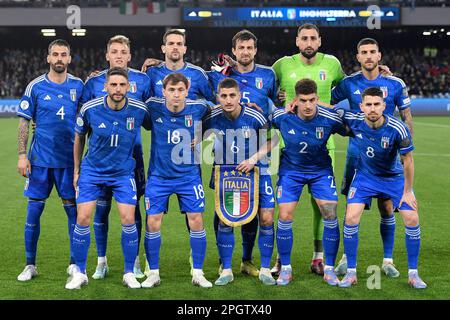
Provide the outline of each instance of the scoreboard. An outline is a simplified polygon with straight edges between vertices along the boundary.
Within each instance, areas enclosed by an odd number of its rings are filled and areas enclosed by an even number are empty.
[[[362,27],[366,26],[369,19],[379,19],[381,24],[386,25],[393,25],[400,24],[400,10],[396,7],[383,7],[375,9],[359,7],[243,7],[209,8],[185,7],[182,12],[182,21],[184,25],[191,26],[230,27],[296,27],[303,23],[309,22],[324,27],[328,26],[349,27]]]

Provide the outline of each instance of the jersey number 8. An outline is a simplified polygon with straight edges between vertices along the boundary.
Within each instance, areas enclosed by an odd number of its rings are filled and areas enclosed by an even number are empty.
[[[367,147],[366,154],[369,158],[373,158],[375,156],[373,147]]]

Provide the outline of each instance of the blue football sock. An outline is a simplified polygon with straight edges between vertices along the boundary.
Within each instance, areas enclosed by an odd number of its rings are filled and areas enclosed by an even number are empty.
[[[219,254],[221,260],[223,265],[223,269],[228,269],[232,268],[232,256],[234,248],[235,242],[234,235],[232,227],[221,224],[220,223],[218,227],[217,238],[217,243]]]
[[[252,254],[256,238],[258,227],[259,221],[258,223],[258,218],[256,215],[253,220],[250,222],[246,224],[242,225],[241,230],[242,240],[242,244],[243,252],[242,261],[247,261],[252,260]]]
[[[334,220],[323,220],[324,229],[323,232],[323,245],[325,256],[325,264],[328,266],[334,266],[335,264],[336,256],[339,248],[340,236],[338,220],[336,217]]]
[[[66,212],[66,214],[68,218],[68,230],[70,246],[70,264],[76,263],[75,262],[73,250],[73,246],[72,243],[73,233],[75,226],[77,218],[77,208],[75,204],[64,204],[63,206]]]
[[[138,250],[137,254],[139,254],[140,244],[142,232],[142,217],[141,215],[139,201],[138,201],[135,207],[135,222],[138,235],[138,242],[137,246]]]
[[[358,248],[359,228],[359,224],[354,225],[350,225],[344,224],[344,252],[347,256],[347,260],[348,268],[355,269],[357,264],[357,252]]]
[[[395,233],[396,223],[395,217],[393,214],[392,216],[385,218],[382,217],[380,223],[380,233],[382,238],[383,244],[384,258],[392,259],[393,253]]]
[[[31,264],[35,264],[37,249],[37,245],[40,233],[40,218],[44,209],[45,205],[45,201],[29,199],[28,204],[27,211],[27,215],[24,232],[25,243],[26,263],[27,265]]]
[[[159,259],[161,243],[161,235],[160,231],[155,232],[151,232],[147,231],[146,230],[144,243],[147,261],[148,261],[150,269],[153,270],[159,269]]]
[[[194,269],[203,269],[203,266],[206,253],[206,232],[204,229],[200,231],[196,231],[190,230],[190,244],[192,252],[193,266]]]
[[[261,266],[263,268],[270,268],[270,262],[272,257],[274,244],[274,226],[272,225],[268,226],[264,226],[260,225],[259,227],[259,231],[258,244],[260,252]]]
[[[90,234],[90,226],[83,226],[76,224],[74,229],[73,236],[73,242],[72,246],[73,246],[75,262],[82,273],[86,273],[86,263],[91,239]]]
[[[96,212],[94,218],[94,222],[93,224],[94,228],[95,238],[97,249],[97,254],[100,258],[106,256],[107,243],[108,235],[109,221],[108,223],[109,218],[109,214],[111,209],[111,199],[99,198],[97,201]]]
[[[417,269],[418,265],[418,259],[420,248],[421,239],[420,236],[420,225],[412,227],[405,226],[405,231],[406,235],[405,240],[408,258],[408,269]]]
[[[128,225],[122,225],[122,235],[121,239],[122,249],[124,257],[124,273],[133,272],[134,264],[137,255],[138,249],[138,234],[136,224],[130,224]]]
[[[291,253],[293,245],[293,234],[292,227],[293,221],[284,221],[278,220],[278,224],[276,234],[276,240],[278,252],[282,265],[290,265],[291,261]]]

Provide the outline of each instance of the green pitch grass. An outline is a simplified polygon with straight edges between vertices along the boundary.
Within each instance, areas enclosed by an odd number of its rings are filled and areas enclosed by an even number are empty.
[[[430,286],[425,290],[419,291],[411,289],[407,284],[407,264],[404,240],[404,228],[401,218],[397,214],[397,228],[394,254],[395,262],[401,273],[399,279],[391,279],[381,276],[381,289],[368,290],[367,281],[373,274],[366,272],[369,266],[382,264],[382,246],[379,230],[379,216],[376,210],[364,213],[361,224],[358,269],[359,284],[349,290],[327,286],[321,278],[309,272],[309,265],[312,254],[312,215],[309,199],[303,195],[297,210],[294,225],[294,246],[292,260],[295,280],[287,287],[265,287],[257,279],[240,274],[239,268],[242,251],[240,229],[236,230],[236,247],[233,258],[234,282],[228,286],[203,289],[191,285],[189,271],[189,239],[183,216],[179,213],[175,196],[171,200],[170,212],[163,221],[160,273],[162,281],[161,286],[153,289],[130,290],[121,285],[123,262],[120,243],[121,230],[117,211],[115,205],[110,217],[110,229],[107,255],[111,272],[105,280],[94,280],[90,278],[96,267],[96,252],[93,230],[88,260],[89,285],[81,290],[71,291],[64,289],[67,277],[66,272],[69,256],[69,240],[67,234],[67,221],[65,213],[55,191],[47,201],[41,221],[41,235],[39,240],[37,261],[39,276],[31,281],[24,283],[15,280],[25,264],[24,243],[24,226],[27,202],[22,193],[25,180],[16,173],[17,158],[16,153],[17,119],[0,119],[0,165],[1,175],[0,198],[0,245],[0,299],[117,299],[121,300],[158,299],[245,299],[249,300],[264,299],[450,299],[448,287],[450,258],[449,227],[450,143],[450,118],[415,117],[415,192],[419,202],[422,237],[422,243],[419,266],[421,276]],[[213,194],[207,186],[212,167],[204,165],[203,176],[207,201],[205,216],[208,244],[204,271],[207,278],[213,281],[217,278],[218,257],[213,228]],[[341,185],[347,139],[337,136],[336,169],[336,184]],[[338,212],[341,231],[345,204],[341,197]],[[145,132],[143,138],[147,159],[148,151],[149,133]],[[259,252],[256,244],[254,252],[254,261],[259,264]],[[142,263],[144,250],[142,242],[140,253]],[[339,258],[344,247],[341,241]]]

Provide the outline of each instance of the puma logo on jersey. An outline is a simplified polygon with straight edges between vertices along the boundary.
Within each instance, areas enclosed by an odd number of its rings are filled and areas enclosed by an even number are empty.
[[[51,97],[48,95],[47,94],[44,98],[44,100],[49,101],[47,100],[51,100]]]
[[[289,134],[294,135],[295,135],[295,130],[294,129],[290,129],[292,130],[288,131]]]
[[[103,123],[102,123],[97,127],[100,128],[106,128],[106,125]]]

